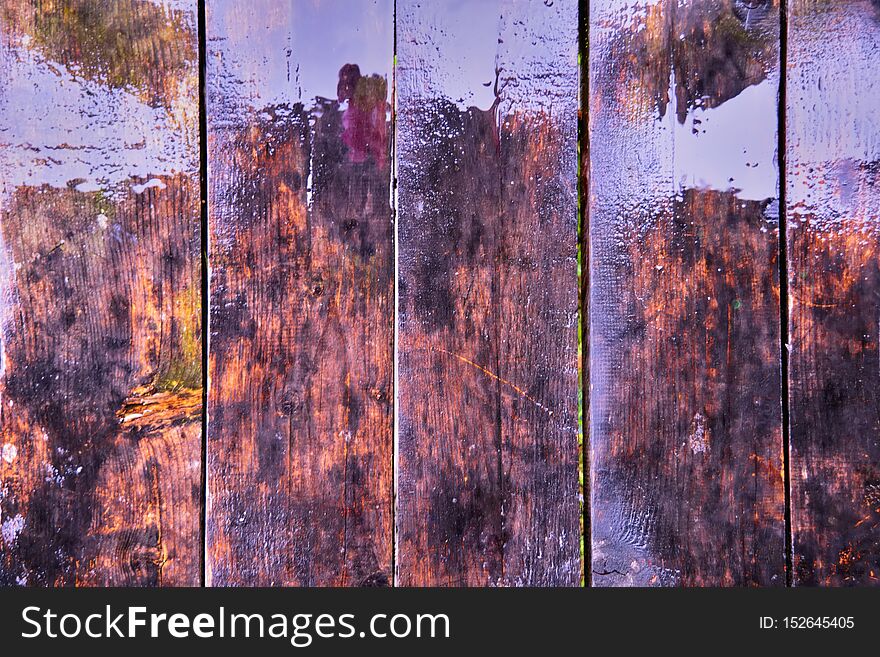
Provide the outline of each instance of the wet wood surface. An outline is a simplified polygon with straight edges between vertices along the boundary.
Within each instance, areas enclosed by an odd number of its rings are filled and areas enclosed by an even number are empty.
[[[787,179],[788,241],[790,303],[790,451],[793,576],[795,585],[876,585],[880,579],[880,365],[878,361],[878,302],[880,298],[880,186],[880,115],[876,109],[880,85],[880,4],[866,0],[846,0],[834,3],[809,0],[788,1]]]
[[[198,59],[195,2],[176,2],[173,8],[141,0],[106,3],[90,0],[4,0],[0,5],[0,301],[2,332],[0,359],[0,585],[198,585],[200,568],[201,328],[198,133]]]
[[[401,585],[574,585],[579,584],[577,208],[577,16],[574,3],[490,2],[466,9],[398,1],[397,127],[399,252],[398,431],[398,572]]]
[[[873,585],[880,575],[880,257],[878,249],[880,146],[880,2],[876,0],[501,0],[422,2],[415,0],[209,0],[201,18],[196,0],[0,0],[0,586],[389,586],[748,586]]]
[[[778,3],[707,1],[633,3],[609,1],[591,3],[589,69],[590,202],[590,450],[592,583],[597,586],[718,585],[784,585],[784,497],[780,366],[778,248],[778,184],[776,146],[779,27]],[[747,116],[749,133],[735,127]]]
[[[393,234],[390,183],[390,71],[393,53],[393,3],[250,3],[210,2],[207,15],[207,106],[209,179],[210,285],[209,419],[207,433],[207,583],[213,585],[388,585],[392,578]]]

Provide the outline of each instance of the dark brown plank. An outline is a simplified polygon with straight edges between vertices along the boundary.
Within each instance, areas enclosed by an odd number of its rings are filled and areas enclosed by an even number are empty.
[[[398,573],[402,585],[574,585],[579,583],[577,272],[577,2],[423,3],[407,0],[397,3],[398,77],[398,374]]]
[[[198,585],[199,579],[201,404],[200,253],[196,2],[161,3],[133,0],[108,3],[95,0],[4,0],[0,5],[0,267],[2,342],[0,357],[0,585]]]
[[[880,295],[880,119],[878,104],[880,97],[880,3],[867,0],[818,1],[789,0],[786,179],[790,306],[790,456],[794,583],[801,585],[868,585],[880,582],[880,356],[878,352],[878,303]]]
[[[590,382],[592,579],[593,585],[784,585],[784,499],[781,424],[777,173],[776,169],[779,3],[714,0],[642,2],[595,0],[590,3]]]
[[[237,2],[225,0],[208,4],[207,45],[210,264],[210,369],[208,441],[207,580],[212,585],[386,585],[391,579],[392,527],[393,244],[390,185],[390,73],[393,49],[393,2]]]

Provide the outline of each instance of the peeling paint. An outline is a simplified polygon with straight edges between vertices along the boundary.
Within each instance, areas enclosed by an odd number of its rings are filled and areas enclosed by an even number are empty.
[[[6,463],[10,464],[16,459],[18,452],[16,445],[9,443],[5,443],[2,448],[2,458]]]
[[[8,546],[12,546],[17,540],[25,525],[25,520],[23,516],[18,514],[13,517],[3,522],[0,526],[0,535],[2,535],[4,543]]]

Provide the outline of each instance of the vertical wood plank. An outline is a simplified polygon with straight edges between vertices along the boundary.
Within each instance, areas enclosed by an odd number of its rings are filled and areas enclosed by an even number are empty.
[[[575,585],[579,583],[577,272],[577,3],[572,0],[546,2],[420,2],[401,0],[397,2],[398,80],[398,308],[398,574],[402,585]]]
[[[777,92],[779,76],[779,2],[594,0],[590,5],[590,374],[592,581],[595,585],[784,585],[784,501],[781,420],[778,255]]]
[[[832,3],[815,0],[789,0],[786,181],[790,306],[790,456],[794,583],[802,585],[870,585],[880,581],[880,369],[878,358],[878,302],[880,298],[880,120],[880,3],[869,0],[844,0]]]
[[[0,346],[0,585],[198,585],[199,579],[201,362],[198,116],[198,64],[195,1],[2,0],[0,14]]]
[[[207,108],[209,162],[210,300],[207,550],[207,580],[214,585],[386,585],[391,579],[392,528],[393,244],[390,183],[390,75],[393,53],[393,3],[389,0],[362,2],[238,2],[223,0],[207,3]]]

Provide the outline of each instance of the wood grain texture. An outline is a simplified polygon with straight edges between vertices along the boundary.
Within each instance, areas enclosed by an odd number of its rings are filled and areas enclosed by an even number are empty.
[[[880,3],[867,0],[820,1],[789,0],[788,31],[787,153],[786,172],[790,306],[790,458],[794,580],[795,585],[871,585],[880,582],[880,349],[878,331],[880,292],[880,118],[877,107],[880,96]]]
[[[577,2],[416,3],[408,0],[397,3],[398,77],[398,419],[398,581],[403,585],[577,585],[579,581],[577,273]]]
[[[0,5],[0,287],[0,320],[2,327],[0,362],[0,585],[198,585],[200,568],[201,332],[196,2],[178,2],[175,9],[140,0],[107,3],[88,0],[4,0]]]
[[[701,0],[636,3],[601,0],[591,2],[589,65],[590,87],[590,382],[592,579],[593,585],[784,585],[784,503],[781,418],[776,137],[779,3]]]
[[[377,3],[262,3],[214,2],[208,5],[208,93],[210,313],[207,546],[207,580],[212,585],[387,585],[392,578],[393,227],[390,200],[389,85],[393,43],[393,4],[385,0]]]

